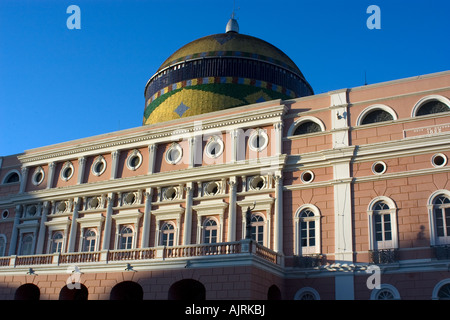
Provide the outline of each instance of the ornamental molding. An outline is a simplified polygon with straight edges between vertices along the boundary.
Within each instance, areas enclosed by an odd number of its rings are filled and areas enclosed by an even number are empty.
[[[281,105],[281,101],[272,101],[270,106],[264,107],[264,104],[258,104],[261,108],[256,109],[254,105],[250,105],[231,109],[232,113],[230,115],[230,108],[225,111],[219,111],[192,117],[189,122],[184,119],[169,121],[163,126],[159,124],[124,130],[50,146],[46,151],[46,147],[30,150],[17,157],[26,166],[42,165],[48,163],[48,159],[57,162],[70,160],[75,157],[77,158],[107,153],[117,151],[119,146],[123,149],[133,149],[152,144],[165,143],[170,142],[177,138],[185,138],[187,134],[198,134],[202,133],[207,134],[208,130],[226,132],[238,128],[243,128],[276,123],[281,121],[281,117],[287,112],[287,106]]]

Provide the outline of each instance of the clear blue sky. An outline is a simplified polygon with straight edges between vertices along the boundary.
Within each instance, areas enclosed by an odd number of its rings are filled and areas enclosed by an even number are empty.
[[[223,32],[233,9],[233,0],[33,0],[0,0],[0,156],[10,155],[34,148],[134,127],[141,126],[144,107],[144,85],[168,56],[183,45],[203,36]],[[450,70],[450,25],[448,20],[450,0],[345,0],[341,1],[267,0],[236,0],[237,16],[241,32],[266,40],[284,51],[300,68],[316,93],[363,85],[366,71],[368,84]],[[81,30],[69,30],[65,23],[70,16],[65,9],[73,3],[81,8]],[[381,10],[381,30],[369,30],[365,24],[370,15],[365,12],[370,5],[378,5]]]

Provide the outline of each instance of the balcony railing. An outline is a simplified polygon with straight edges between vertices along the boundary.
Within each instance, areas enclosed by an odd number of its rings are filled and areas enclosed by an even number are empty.
[[[377,264],[383,264],[394,263],[398,262],[398,249],[383,249],[379,250],[373,250],[369,251],[369,255],[370,263]]]
[[[325,257],[321,254],[312,254],[310,255],[294,256],[294,267],[299,268],[316,268],[322,266],[324,263]]]
[[[441,260],[446,260],[450,259],[450,245],[443,245],[441,246],[437,246],[433,247],[434,252],[436,259]]]
[[[206,244],[166,247],[161,247],[145,248],[122,250],[110,250],[91,252],[63,253],[21,256],[0,257],[0,268],[23,267],[53,265],[69,265],[89,263],[105,264],[123,261],[146,261],[196,257],[222,256],[231,255],[254,255],[272,263],[280,265],[282,262],[281,255],[251,240],[243,240],[241,241],[210,244]]]

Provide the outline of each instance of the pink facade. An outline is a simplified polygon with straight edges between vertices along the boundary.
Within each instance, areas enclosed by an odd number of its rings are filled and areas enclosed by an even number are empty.
[[[24,284],[32,284],[39,288],[40,299],[56,299],[69,296],[62,291],[70,274],[67,269],[76,266],[83,272],[79,279],[89,299],[110,299],[130,290],[143,299],[164,299],[182,297],[188,287],[198,288],[200,296],[207,299],[377,299],[383,297],[398,299],[440,299],[450,292],[448,271],[450,236],[450,205],[449,164],[450,112],[433,110],[433,102],[450,109],[450,72],[434,74],[326,93],[292,100],[261,103],[211,113],[112,133],[27,151],[22,154],[1,157],[0,169],[0,299],[14,299],[21,292],[22,298],[34,289],[18,290]],[[374,265],[381,271],[380,289],[368,288],[367,280]],[[252,240],[246,240],[246,209],[252,206]],[[431,111],[419,115],[426,104]],[[114,287],[126,283],[120,290]]]

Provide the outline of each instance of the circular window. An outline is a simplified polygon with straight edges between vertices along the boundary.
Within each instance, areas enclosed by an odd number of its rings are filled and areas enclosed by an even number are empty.
[[[135,170],[139,168],[142,163],[142,159],[143,159],[141,154],[138,150],[134,150],[128,157],[127,162],[127,166],[129,169],[134,171]]]
[[[223,142],[219,137],[216,136],[212,137],[211,138],[206,145],[205,150],[206,155],[211,158],[216,158],[220,156],[223,152],[224,148],[224,146]]]
[[[66,162],[63,167],[61,171],[61,178],[62,180],[67,181],[73,176],[74,172],[74,168],[71,162]]]
[[[92,173],[97,176],[99,176],[105,172],[106,168],[106,161],[102,156],[98,156],[100,157],[97,157],[92,165]]]
[[[309,183],[313,181],[314,179],[314,174],[313,172],[308,170],[309,171],[304,171],[301,175],[301,179],[303,183]]]
[[[250,185],[249,183],[251,189],[254,190],[259,190],[264,188],[266,184],[266,183],[265,179],[261,176],[255,176],[257,177],[253,177],[250,181]]]
[[[257,129],[250,135],[249,140],[249,145],[250,149],[254,151],[258,151],[258,152],[263,150],[267,147],[268,143],[268,136],[266,132],[262,129]]]
[[[32,179],[32,183],[37,186],[38,185],[40,185],[44,179],[45,174],[44,173],[44,169],[43,171],[42,167],[37,167],[39,168],[36,168],[33,174]]]
[[[37,208],[36,205],[32,205],[27,208],[27,212],[28,216],[35,216],[36,212],[37,212]]]
[[[372,166],[372,172],[375,174],[382,174],[386,172],[387,167],[385,163],[381,161],[377,161],[379,162],[375,162]]]
[[[206,184],[205,189],[205,193],[208,195],[215,195],[219,193],[220,189],[220,185],[216,182],[210,182]]]
[[[166,189],[163,195],[165,200],[174,200],[177,196],[177,191],[174,187],[170,187]]]
[[[180,145],[176,143],[173,143],[166,152],[165,156],[166,162],[168,162],[170,164],[174,164],[178,163],[181,159],[183,154],[182,149]]]
[[[9,214],[9,211],[8,210],[4,210],[2,213],[2,219],[4,219],[8,218]]]
[[[124,203],[127,205],[133,205],[135,202],[137,198],[135,194],[132,192],[131,192],[127,194],[126,195],[124,198]]]
[[[447,163],[447,157],[443,154],[438,153],[440,154],[435,154],[432,158],[432,163],[434,167],[442,167],[446,165]]]
[[[62,201],[58,203],[56,207],[57,212],[61,213],[66,211],[67,207],[67,206],[66,202]]]
[[[95,209],[99,207],[101,202],[100,201],[98,197],[93,197],[88,200],[88,208],[91,209]]]

